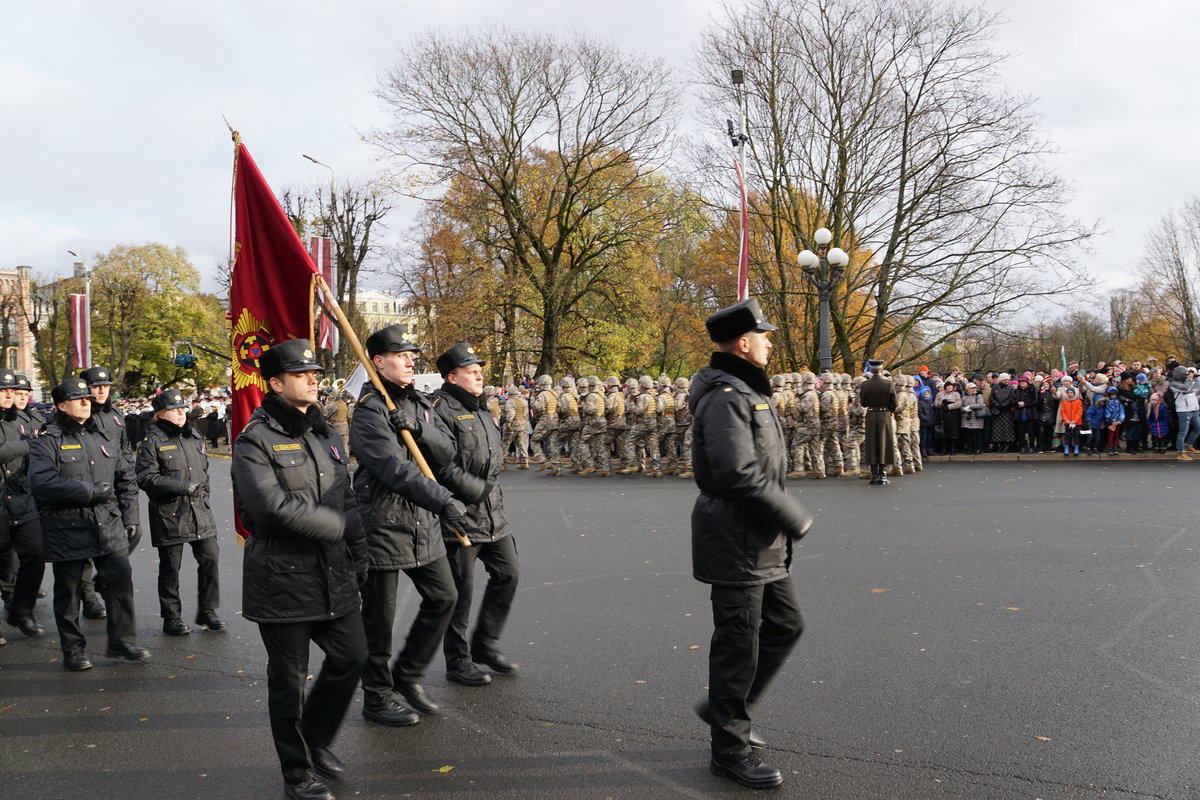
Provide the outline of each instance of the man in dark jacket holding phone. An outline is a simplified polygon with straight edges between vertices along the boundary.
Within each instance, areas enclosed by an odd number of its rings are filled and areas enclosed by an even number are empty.
[[[790,573],[794,545],[812,526],[811,515],[786,492],[787,448],[781,424],[769,401],[771,388],[765,368],[772,348],[766,333],[777,329],[765,321],[756,299],[751,298],[714,313],[705,321],[710,337],[720,348],[694,380],[689,402],[693,415],[693,468],[700,493],[692,513],[693,576],[710,585],[714,624],[709,663],[709,695],[695,710],[711,726],[711,772],[753,788],[768,788],[782,783],[780,770],[762,764],[751,748],[762,743],[752,735],[749,707],[759,699],[802,635],[803,621]]]
[[[235,500],[242,524],[250,534],[243,557],[243,617],[258,624],[268,656],[267,675],[271,728],[285,783],[285,795],[294,800],[333,800],[328,782],[342,778],[347,769],[330,749],[357,687],[367,653],[360,609],[359,585],[366,572],[366,552],[348,472],[344,441],[325,421],[317,400],[319,367],[308,340],[294,339],[274,345],[259,358],[261,374],[270,389],[237,438],[231,469]],[[311,641],[326,654],[322,668],[305,698]]]

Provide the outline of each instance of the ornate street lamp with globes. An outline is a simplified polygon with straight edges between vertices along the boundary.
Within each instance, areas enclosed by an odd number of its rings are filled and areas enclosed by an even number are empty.
[[[832,370],[832,360],[830,338],[829,304],[832,287],[840,277],[849,260],[849,256],[843,249],[836,247],[830,248],[833,236],[828,228],[820,228],[814,234],[813,238],[817,249],[816,253],[806,249],[797,254],[797,262],[806,280],[817,289],[819,300],[819,346],[820,368],[822,372]]]

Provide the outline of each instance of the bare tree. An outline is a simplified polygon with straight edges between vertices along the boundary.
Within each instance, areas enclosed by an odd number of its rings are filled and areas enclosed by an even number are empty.
[[[371,270],[370,264],[379,254],[378,233],[393,206],[385,199],[381,184],[373,181],[344,181],[337,183],[332,182],[309,189],[285,189],[280,201],[298,235],[305,241],[310,235],[331,237],[334,272],[333,290],[349,321],[359,335],[363,335],[361,317],[357,309],[357,294],[361,277]],[[340,374],[349,375],[357,362],[355,354],[349,346],[342,347],[336,359],[336,369]]]
[[[1148,257],[1143,260],[1139,273],[1142,282],[1141,293],[1143,297],[1158,298],[1155,309],[1167,322],[1159,347],[1165,352],[1181,351],[1180,356],[1200,359],[1200,196],[1188,200],[1181,209],[1169,211],[1147,235]]]
[[[1087,276],[1073,258],[1095,230],[1064,215],[1067,189],[1045,164],[1052,150],[1028,101],[1005,93],[997,74],[1003,59],[990,45],[997,19],[979,9],[910,0],[751,0],[726,7],[725,17],[704,38],[697,68],[704,106],[735,114],[728,67],[746,68],[751,142],[750,179],[773,240],[769,263],[761,263],[754,279],[764,299],[787,325],[798,312],[803,325],[812,326],[810,290],[797,281],[789,261],[800,248],[812,248],[813,231],[828,226],[852,260],[832,300],[833,347],[847,369],[871,355],[907,350],[905,360],[918,359],[969,328],[1000,327],[1039,298],[1055,296],[1083,285]],[[942,332],[916,344],[913,333],[930,321]],[[725,158],[710,148],[700,164],[714,166]]]
[[[457,178],[471,188],[473,208],[493,217],[476,231],[493,251],[490,259],[519,273],[533,289],[531,298],[510,298],[514,308],[535,318],[542,327],[538,371],[551,371],[565,359],[560,347],[574,315],[598,297],[618,306],[626,292],[618,270],[629,261],[630,251],[653,235],[661,213],[651,199],[658,192],[654,172],[665,156],[677,106],[677,96],[664,63],[627,53],[595,39],[493,30],[456,37],[431,32],[413,41],[376,91],[395,118],[392,128],[377,133],[373,140],[400,163],[412,195],[421,196],[420,186],[445,188]],[[438,196],[439,203],[455,202],[453,198]]]

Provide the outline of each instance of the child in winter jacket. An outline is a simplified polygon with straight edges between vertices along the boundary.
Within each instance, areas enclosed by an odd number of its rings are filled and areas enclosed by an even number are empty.
[[[1152,441],[1153,452],[1161,454],[1166,452],[1171,429],[1171,411],[1162,401],[1162,395],[1154,392],[1150,397],[1150,401],[1147,411],[1147,423]]]
[[[1095,454],[1102,448],[1105,437],[1105,418],[1107,401],[1104,395],[1098,395],[1093,396],[1092,403],[1085,411],[1085,430],[1088,430],[1086,445],[1087,452]]]
[[[1106,452],[1110,455],[1118,455],[1122,427],[1125,419],[1124,406],[1117,397],[1118,391],[1116,387],[1110,387],[1107,391],[1107,401],[1105,405],[1105,426],[1107,431]]]
[[[1059,407],[1059,419],[1061,423],[1063,432],[1063,456],[1073,455],[1077,457],[1080,453],[1080,431],[1083,424],[1083,405],[1075,388],[1071,387],[1065,390],[1063,399]]]

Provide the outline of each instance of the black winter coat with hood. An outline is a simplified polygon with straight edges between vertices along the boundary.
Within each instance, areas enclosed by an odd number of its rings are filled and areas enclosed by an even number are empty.
[[[503,511],[503,498],[498,477],[503,468],[504,456],[500,432],[487,406],[485,397],[476,397],[455,385],[446,382],[433,396],[434,409],[454,438],[456,447],[453,461],[436,471],[438,482],[453,492],[455,497],[467,506],[467,515],[474,529],[465,533],[472,542],[492,542],[509,535],[509,527]],[[443,537],[446,542],[456,542],[453,532],[443,524]]]
[[[209,504],[208,458],[205,443],[190,425],[177,426],[164,419],[158,419],[150,426],[138,451],[135,466],[136,481],[149,498],[149,521],[152,544],[156,547],[170,546],[217,536],[217,528]],[[198,494],[188,496],[187,487],[192,483],[199,484]]]
[[[129,552],[125,527],[139,524],[137,490],[132,467],[117,446],[100,434],[94,416],[82,424],[62,412],[56,412],[54,418],[29,445],[29,483],[41,518],[44,552],[47,562],[68,561]],[[101,490],[101,484],[107,484],[110,490]]]
[[[278,623],[320,621],[344,616],[360,608],[357,576],[366,572],[366,553],[354,495],[350,486],[344,444],[340,436],[325,423],[319,407],[313,404],[305,415],[274,393],[268,393],[236,439],[231,470],[235,501],[243,525],[250,534],[243,555],[243,617],[257,623]]]
[[[765,371],[732,354],[714,353],[709,366],[702,369],[693,383],[688,405],[693,413],[693,468],[700,493],[692,512],[693,577],[702,582],[716,585],[749,586],[781,580],[790,572],[793,542],[805,534],[813,521],[802,505],[786,493],[787,449],[780,422],[769,401],[771,388]]]
[[[368,385],[360,397],[351,422],[350,439],[352,450],[359,465],[353,480],[369,551],[370,569],[392,571],[422,566],[444,556],[446,552],[437,515],[452,497],[450,489],[424,477],[401,439],[400,430],[394,426],[384,399],[373,385]],[[433,410],[430,398],[410,386],[403,388],[384,380],[394,404],[421,428],[413,436],[435,475],[454,459],[454,442]]]

